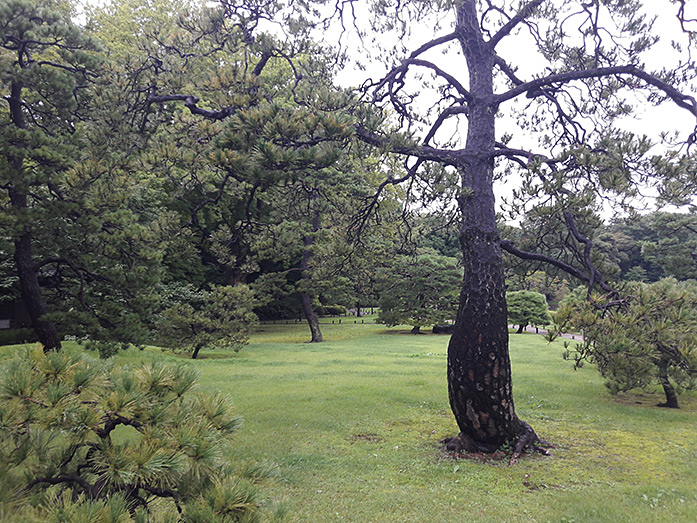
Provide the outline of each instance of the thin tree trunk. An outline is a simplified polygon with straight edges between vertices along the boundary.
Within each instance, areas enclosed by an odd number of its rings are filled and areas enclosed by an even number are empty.
[[[520,323],[518,330],[517,329],[517,334],[522,334],[526,326],[527,325],[521,324]]]
[[[195,346],[194,350],[192,354],[192,359],[197,359],[199,353],[202,347],[202,345],[198,344],[200,345]]]
[[[313,214],[312,227],[312,234],[303,236],[304,248],[300,266],[303,281],[306,289],[309,288],[310,276],[309,274],[310,262],[312,255],[312,247],[314,244],[314,235],[319,229],[319,211],[315,210]],[[303,312],[307,320],[311,333],[311,343],[323,342],[323,337],[319,325],[319,319],[312,306],[312,298],[308,291],[304,290],[301,294],[301,303]],[[319,197],[314,192],[311,201]]]
[[[16,174],[16,182],[8,191],[11,206],[21,221],[21,231],[14,239],[14,259],[19,281],[21,297],[29,316],[34,330],[45,351],[54,350],[60,350],[61,346],[59,334],[54,323],[45,319],[47,308],[39,281],[39,273],[34,258],[32,245],[33,237],[30,221],[26,215],[29,208],[27,189],[21,185],[23,181],[23,157],[14,154],[9,160]],[[12,83],[9,101],[13,124],[20,129],[26,128],[21,110],[22,84]]]
[[[663,407],[679,409],[678,399],[676,391],[673,385],[669,380],[667,374],[660,375],[660,381],[664,391],[666,398],[666,402],[658,405]]]
[[[303,312],[307,320],[311,333],[311,343],[323,342],[323,337],[319,325],[319,319],[312,306],[311,296],[306,291],[301,294],[301,301]]]

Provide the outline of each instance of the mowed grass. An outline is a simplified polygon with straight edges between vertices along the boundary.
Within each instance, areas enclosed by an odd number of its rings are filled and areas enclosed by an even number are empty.
[[[439,439],[458,433],[448,405],[445,373],[448,336],[408,334],[408,329],[390,329],[377,325],[322,325],[326,342],[307,345],[308,333],[304,325],[261,325],[248,346],[238,353],[202,352],[202,360],[190,362],[201,371],[200,388],[211,392],[220,391],[230,397],[246,422],[236,435],[233,461],[273,461],[278,467],[279,476],[264,485],[267,497],[285,501],[295,522],[353,521],[358,522],[521,521],[697,522],[697,394],[682,394],[682,410],[656,409],[660,394],[608,395],[596,370],[589,366],[576,371],[561,358],[562,344],[549,344],[534,334],[510,335],[516,406],[519,416],[533,425],[539,435],[555,445],[552,456],[529,455],[510,468],[505,460],[451,459],[440,450]],[[181,361],[181,357],[154,349],[141,352],[133,350],[118,356],[124,363],[156,358]]]

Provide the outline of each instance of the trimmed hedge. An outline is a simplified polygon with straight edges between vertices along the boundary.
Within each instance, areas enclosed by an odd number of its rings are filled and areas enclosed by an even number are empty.
[[[38,339],[33,329],[29,328],[18,328],[16,329],[6,329],[0,330],[0,346],[30,343],[38,341]]]

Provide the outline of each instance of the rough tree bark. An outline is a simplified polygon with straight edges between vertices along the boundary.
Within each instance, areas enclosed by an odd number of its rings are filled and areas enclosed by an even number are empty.
[[[495,138],[495,106],[493,89],[494,49],[484,40],[479,25],[475,2],[464,2],[457,7],[457,38],[468,64],[471,98],[468,108],[468,130],[465,148],[458,163],[463,191],[460,201],[462,220],[460,239],[464,268],[464,276],[455,328],[448,347],[448,383],[450,404],[461,432],[455,446],[468,451],[494,451],[507,442],[517,442],[513,461],[525,446],[540,442],[531,427],[517,418],[514,408],[508,342],[507,313],[503,261],[496,221],[493,181]]]

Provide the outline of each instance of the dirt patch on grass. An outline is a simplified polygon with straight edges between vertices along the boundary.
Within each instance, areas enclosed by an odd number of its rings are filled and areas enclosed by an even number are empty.
[[[383,437],[377,434],[373,433],[361,433],[359,434],[354,434],[348,439],[353,443],[360,442],[364,442],[379,443],[384,441]]]
[[[510,454],[503,451],[497,451],[492,453],[486,453],[476,452],[472,453],[462,452],[453,453],[449,452],[445,452],[446,456],[450,457],[450,459],[458,460],[461,459],[482,463],[497,463],[509,460],[510,458]]]
[[[463,450],[454,452],[446,448],[445,444],[446,440],[439,441],[438,449],[440,452],[440,462],[464,460],[477,463],[497,465],[501,463],[507,463],[511,458],[512,450],[497,450],[491,453],[483,452],[467,452]],[[537,452],[533,452],[527,449],[521,453],[517,461],[543,458],[544,456]]]
[[[654,406],[666,400],[664,396],[658,393],[649,393],[643,392],[641,393],[621,393],[611,396],[612,402],[627,405],[633,405]]]

